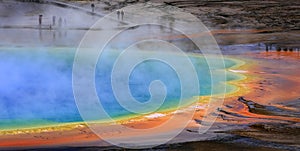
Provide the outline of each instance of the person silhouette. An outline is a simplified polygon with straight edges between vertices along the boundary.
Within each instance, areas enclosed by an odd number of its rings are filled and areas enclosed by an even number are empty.
[[[92,12],[93,14],[95,10],[95,4],[93,3],[91,4]]]
[[[43,15],[39,15],[39,24],[41,27],[42,23],[42,19]]]
[[[55,26],[56,22],[56,16],[52,16],[52,25]]]
[[[62,19],[63,18],[59,17],[58,24],[59,28],[63,27],[62,26]]]
[[[120,18],[120,10],[117,10],[117,17],[119,21]]]
[[[124,16],[124,11],[122,9],[121,12],[120,11],[121,14],[121,18],[123,22]]]

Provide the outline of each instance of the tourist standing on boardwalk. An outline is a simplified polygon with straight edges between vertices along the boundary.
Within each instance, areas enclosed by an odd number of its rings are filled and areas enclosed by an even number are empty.
[[[52,25],[55,26],[56,22],[56,16],[53,16],[52,19]]]
[[[117,10],[117,17],[119,21],[120,19],[120,10]]]
[[[41,27],[42,23],[42,19],[43,15],[39,15],[39,24]]]
[[[95,4],[93,3],[91,4],[92,12],[93,14],[95,10]]]
[[[67,21],[65,17],[64,19],[64,26],[68,25],[67,24]]]
[[[62,18],[60,17],[58,21],[58,25],[60,29],[62,26]]]
[[[121,18],[123,22],[124,16],[124,11],[122,9],[121,12],[120,11],[121,14]]]

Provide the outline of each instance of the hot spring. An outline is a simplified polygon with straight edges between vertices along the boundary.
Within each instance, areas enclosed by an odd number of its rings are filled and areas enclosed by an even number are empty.
[[[0,48],[0,129],[13,129],[34,127],[83,121],[80,115],[76,105],[72,89],[72,69],[76,48],[31,48],[22,47],[18,48]],[[171,67],[161,62],[155,61],[147,61],[140,64],[132,71],[129,81],[129,86],[133,97],[140,102],[144,102],[148,100],[150,96],[148,88],[152,80],[161,80],[165,85],[167,92],[166,100],[157,112],[168,110],[178,106],[181,91],[180,82],[176,73]],[[118,55],[117,51],[106,51],[99,59],[95,75],[96,89],[102,105],[107,113],[114,119],[135,117],[133,116],[139,116],[124,109],[117,101],[113,93],[111,83],[111,73],[114,62]],[[211,82],[210,71],[204,57],[197,55],[190,55],[189,57],[197,72],[199,80],[200,89],[199,96],[211,95]],[[227,81],[238,80],[241,76],[227,71]],[[227,69],[237,65],[236,61],[225,58],[225,66]],[[236,91],[235,86],[226,84],[226,93]],[[189,105],[195,102],[187,100],[184,105]],[[221,89],[214,94],[223,93]],[[219,85],[225,84],[221,82],[215,82]],[[104,121],[106,119],[99,119]]]

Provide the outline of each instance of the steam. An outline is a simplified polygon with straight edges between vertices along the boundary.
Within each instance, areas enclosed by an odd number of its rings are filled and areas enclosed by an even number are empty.
[[[0,81],[1,85],[0,90],[1,93],[0,98],[1,101],[0,106],[0,119],[6,120],[4,119],[33,120],[40,119],[54,121],[58,122],[63,121],[73,121],[80,120],[80,117],[76,109],[76,106],[72,96],[71,75],[71,70],[72,60],[68,57],[72,57],[72,53],[66,52],[51,54],[47,51],[39,50],[31,50],[28,48],[22,50],[18,49],[14,50],[1,50],[0,61]]]
[[[68,8],[64,8],[52,5],[46,4],[30,3],[26,3],[11,1],[13,2],[8,2],[0,3],[0,22],[1,32],[0,36],[1,40],[0,45],[9,47],[13,45],[22,46],[39,47],[43,47],[45,46],[50,47],[52,46],[77,47],[81,39],[90,26],[94,24],[100,17],[90,15],[84,12]],[[39,27],[38,20],[38,15],[43,15],[42,20],[42,24],[41,28]],[[62,21],[62,26],[59,26],[58,24],[60,17]],[[57,24],[53,25],[53,16],[55,16],[56,23]]]

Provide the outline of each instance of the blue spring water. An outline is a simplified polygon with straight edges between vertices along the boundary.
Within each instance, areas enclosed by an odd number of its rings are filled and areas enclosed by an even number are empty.
[[[71,122],[78,122],[82,121],[75,102],[72,90],[72,67],[76,49],[66,48],[0,48],[0,129],[10,129],[21,128]],[[165,101],[159,110],[164,110],[178,105],[178,101],[180,97],[180,83],[175,71],[169,66],[161,62],[153,61],[146,61],[136,67],[130,75],[129,84],[132,95],[139,101],[144,102],[151,98],[148,89],[150,83],[154,80],[160,80],[164,82],[167,90],[167,96]],[[105,110],[112,118],[124,117],[135,114],[128,112],[119,105],[113,94],[110,79],[111,71],[116,55],[108,53],[99,59],[97,66],[95,78],[98,95]],[[210,95],[211,91],[210,74],[208,67],[204,58],[194,56],[190,56],[191,61],[195,65],[199,78],[200,90],[199,95]],[[226,69],[233,66],[237,63],[226,58],[225,63]],[[226,80],[233,80],[238,79],[238,75],[229,74]],[[233,91],[235,87],[228,87],[227,92]],[[193,102],[184,102],[188,104]]]

